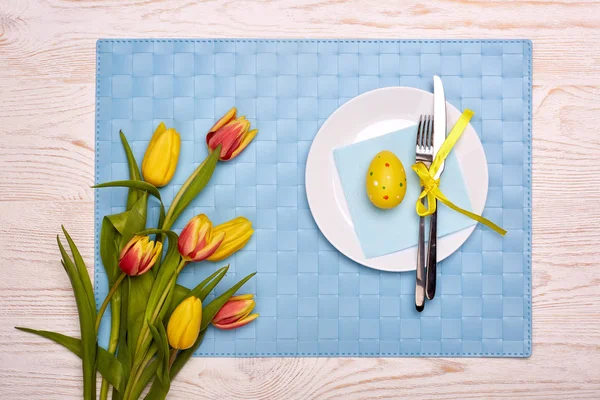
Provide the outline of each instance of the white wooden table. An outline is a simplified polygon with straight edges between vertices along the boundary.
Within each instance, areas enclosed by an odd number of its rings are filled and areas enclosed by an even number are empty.
[[[95,45],[97,38],[128,37],[252,37],[429,38],[526,38],[534,41],[533,106],[533,262],[533,356],[529,359],[351,359],[347,358],[193,359],[172,385],[171,399],[269,399],[448,398],[600,398],[600,79],[600,2],[592,0],[444,0],[410,1],[288,0],[175,1],[157,0],[1,0],[0,5],[0,398],[68,399],[81,397],[81,361],[66,350],[48,341],[14,330],[15,325],[50,329],[78,336],[79,326],[69,281],[60,264],[55,238],[63,223],[75,238],[92,272],[93,258],[93,204]]]

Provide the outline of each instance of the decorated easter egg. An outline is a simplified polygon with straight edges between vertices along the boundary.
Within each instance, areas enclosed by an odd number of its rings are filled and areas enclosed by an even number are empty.
[[[395,207],[400,204],[405,195],[406,189],[406,174],[402,163],[398,157],[393,153],[389,151],[382,151],[375,156],[370,164],[366,174],[366,189],[367,195],[371,202],[376,206],[383,209],[389,209]]]

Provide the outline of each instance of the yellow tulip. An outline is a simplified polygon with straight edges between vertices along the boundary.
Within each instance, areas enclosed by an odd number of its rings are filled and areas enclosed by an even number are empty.
[[[178,132],[172,128],[167,129],[162,121],[155,131],[147,148],[142,165],[142,172],[144,180],[152,184],[157,187],[161,187],[166,185],[171,181],[176,169],[179,156],[181,140]]]
[[[225,237],[223,241],[216,251],[211,256],[207,258],[210,261],[219,261],[225,259],[244,247],[250,239],[253,233],[252,224],[246,217],[237,217],[227,222],[214,227],[212,231],[213,236],[221,233],[225,233]]]
[[[169,320],[167,328],[167,335],[169,343],[174,349],[181,350],[190,348],[195,342],[199,334],[202,320],[202,304],[199,298],[192,296],[182,301],[173,312]]]

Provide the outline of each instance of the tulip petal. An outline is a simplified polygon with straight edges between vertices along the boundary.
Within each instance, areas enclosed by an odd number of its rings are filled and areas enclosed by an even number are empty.
[[[233,107],[218,121],[213,126],[209,131],[209,133],[215,132],[230,121],[236,117],[237,108]]]
[[[233,296],[228,300],[231,301],[250,300],[254,299],[254,295],[252,294],[246,294],[242,295]]]
[[[228,323],[238,319],[242,318],[250,313],[254,309],[255,305],[255,301],[251,299],[247,300],[243,300],[231,301],[231,298],[217,313],[213,319],[213,323]]]
[[[222,232],[226,232],[226,237],[224,241],[214,254],[209,257],[208,260],[213,261],[220,261],[230,256],[245,246],[253,234],[252,223],[244,217],[239,217],[217,226],[213,229],[213,235]]]
[[[119,264],[120,269],[128,275],[133,276],[137,275],[139,267],[139,260],[141,256],[140,252],[136,248],[132,248],[120,259]]]
[[[246,121],[233,120],[218,130],[217,132],[207,135],[207,143],[209,148],[214,149],[220,144],[222,145],[220,156],[220,159],[228,161],[227,154],[233,151],[242,139],[242,137],[245,132],[244,130],[248,122]]]
[[[129,250],[139,241],[143,239],[143,237],[141,236],[134,236],[126,245],[122,250],[120,254],[120,259],[122,259]]]
[[[138,272],[138,276],[144,273],[154,266],[156,262],[162,254],[162,242],[152,242],[153,250],[148,252],[149,256],[145,264],[140,264],[140,268]]]
[[[192,218],[184,228],[181,233],[178,240],[178,249],[181,255],[187,258],[192,251],[193,251],[197,244],[198,240],[198,230],[201,223],[201,216],[199,215]]]
[[[226,324],[213,323],[214,326],[219,329],[226,330],[236,329],[237,328],[245,325],[259,317],[259,314],[253,314],[249,315],[244,318],[232,323]]]
[[[255,129],[248,132],[243,139],[243,140],[238,146],[235,151],[231,154],[230,159],[236,157],[239,153],[245,149],[254,138],[257,134],[258,131],[259,130]]]
[[[194,254],[191,255],[191,261],[197,262],[204,260],[212,255],[216,251],[223,241],[225,237],[225,233],[224,232],[214,236],[208,244],[204,247],[200,249]]]
[[[235,153],[240,146],[244,139],[247,134],[250,127],[250,121],[238,119],[237,122],[240,126],[234,141],[226,150],[227,151],[221,153],[221,159],[227,161],[234,158],[233,153]]]

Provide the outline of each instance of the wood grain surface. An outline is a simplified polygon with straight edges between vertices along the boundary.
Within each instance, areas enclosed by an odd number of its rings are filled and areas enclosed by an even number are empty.
[[[78,336],[76,308],[68,280],[60,265],[54,238],[63,223],[77,241],[92,273],[93,257],[93,217],[94,141],[95,45],[98,38],[136,37],[443,38],[525,38],[534,40],[533,106],[533,356],[529,359],[399,359],[354,358],[193,359],[173,383],[170,399],[365,399],[433,398],[438,399],[494,398],[600,398],[600,148],[600,1],[579,0],[435,0],[421,1],[277,0],[185,1],[151,0],[0,0],[0,398],[5,399],[76,399],[82,395],[80,360],[52,342],[14,330],[15,324],[50,329]]]

